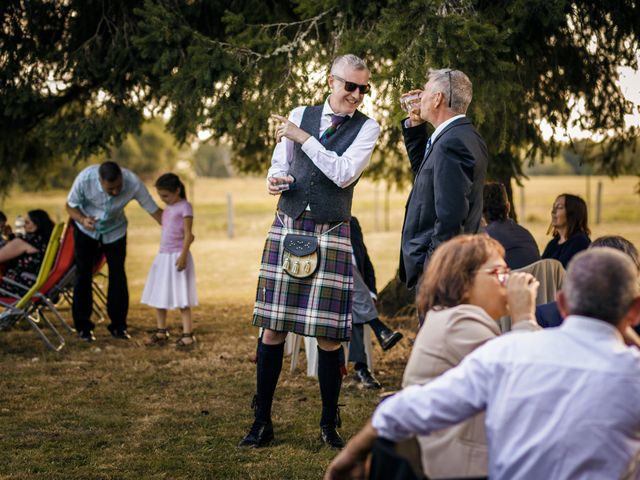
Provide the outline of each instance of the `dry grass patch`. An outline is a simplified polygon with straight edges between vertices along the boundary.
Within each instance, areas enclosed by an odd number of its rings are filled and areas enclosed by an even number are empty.
[[[205,305],[195,310],[198,347],[190,352],[176,351],[172,346],[148,348],[141,345],[153,323],[150,309],[134,306],[130,313],[132,340],[128,342],[111,339],[103,324],[96,327],[97,342],[89,345],[73,337],[59,354],[48,353],[33,332],[18,329],[0,334],[0,360],[3,372],[0,382],[0,478],[7,479],[178,479],[250,479],[319,478],[335,452],[321,447],[317,436],[320,405],[317,380],[303,375],[306,367],[304,359],[294,374],[289,373],[289,357],[285,361],[273,409],[276,438],[273,447],[256,451],[235,448],[253,419],[249,406],[255,387],[255,367],[251,360],[255,349],[257,329],[250,326],[251,305]],[[350,437],[364,423],[378,401],[378,392],[360,390],[347,376],[342,397],[343,436]],[[385,355],[375,346],[375,372],[388,389],[398,389],[409,350],[406,340]],[[178,319],[175,315],[172,319],[175,339],[178,332]]]

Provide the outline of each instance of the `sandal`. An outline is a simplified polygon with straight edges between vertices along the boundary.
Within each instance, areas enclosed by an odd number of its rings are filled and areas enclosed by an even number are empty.
[[[177,348],[182,349],[189,349],[194,347],[196,342],[196,339],[193,333],[183,333],[179,339],[177,340],[175,344]],[[191,339],[191,341],[189,342],[185,342],[184,339]]]
[[[145,346],[151,347],[149,346],[163,345],[167,342],[169,338],[169,334],[168,329],[163,329],[157,328],[148,339],[144,342]]]

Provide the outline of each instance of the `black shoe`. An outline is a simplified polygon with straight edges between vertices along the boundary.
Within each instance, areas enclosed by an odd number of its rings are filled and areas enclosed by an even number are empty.
[[[331,425],[325,425],[320,427],[320,438],[323,443],[327,446],[334,449],[342,449],[345,444],[343,440],[337,431],[335,426]]]
[[[391,330],[386,329],[381,331],[377,338],[384,352],[390,349],[399,341],[403,338],[402,333],[398,332],[391,331]]]
[[[128,333],[126,329],[113,328],[111,325],[107,327],[113,337],[118,339],[129,340],[131,337]]]
[[[274,439],[273,427],[271,421],[266,422],[255,420],[247,435],[242,439],[238,445],[238,447],[258,448],[263,446],[270,442]]]
[[[92,330],[79,330],[78,333],[79,338],[89,343],[96,341],[96,338]]]
[[[382,389],[381,385],[369,370],[369,369],[365,367],[358,370],[355,370],[354,375],[355,380],[362,384],[365,388],[372,389]]]

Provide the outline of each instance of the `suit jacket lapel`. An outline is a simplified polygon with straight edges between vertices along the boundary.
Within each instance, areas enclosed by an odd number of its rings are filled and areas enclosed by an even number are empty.
[[[470,122],[466,117],[455,121],[445,127],[436,138],[433,142],[429,150],[425,152],[425,155],[416,175],[414,179],[414,184],[426,162],[428,158],[433,151],[436,143],[444,136],[444,134],[453,128],[459,126],[466,124],[470,124]]]

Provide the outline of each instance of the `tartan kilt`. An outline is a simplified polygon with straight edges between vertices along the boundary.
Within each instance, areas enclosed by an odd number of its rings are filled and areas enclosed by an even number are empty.
[[[253,325],[280,332],[291,332],[305,336],[322,337],[342,341],[350,338],[352,318],[352,295],[353,287],[352,264],[352,252],[349,222],[345,222],[325,235],[321,235],[337,223],[316,223],[307,210],[295,220],[282,213],[277,214],[267,236],[263,252],[258,281],[253,317]],[[287,274],[282,268],[283,240],[286,233],[306,235],[315,235],[318,239],[318,268],[312,276],[305,278],[295,278]],[[278,219],[278,214],[286,226],[286,230]]]

